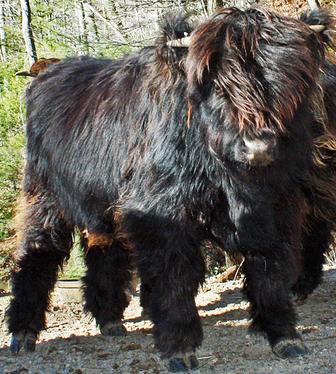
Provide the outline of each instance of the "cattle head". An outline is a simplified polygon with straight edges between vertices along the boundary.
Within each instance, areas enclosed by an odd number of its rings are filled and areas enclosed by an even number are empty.
[[[287,153],[291,139],[309,143],[307,133],[313,122],[312,104],[320,92],[319,83],[320,70],[323,65],[325,46],[318,32],[305,23],[299,20],[280,16],[262,9],[254,8],[244,11],[234,8],[228,8],[220,11],[197,27],[188,39],[189,48],[186,64],[190,112],[195,113],[195,107],[200,115],[202,124],[211,149],[221,158],[225,158],[249,167],[262,167],[270,165],[283,157]]]

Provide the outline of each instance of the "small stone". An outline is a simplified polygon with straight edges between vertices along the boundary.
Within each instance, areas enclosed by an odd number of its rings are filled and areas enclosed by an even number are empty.
[[[22,368],[15,369],[14,371],[9,372],[9,374],[20,374],[28,372],[28,369],[24,367],[20,367]]]
[[[149,353],[156,353],[157,351],[157,349],[156,349],[154,344],[152,344],[148,345],[146,348],[145,346],[145,351]]]
[[[324,317],[323,317],[319,319],[320,323],[323,324],[328,324],[330,322],[330,318]]]
[[[111,355],[113,353],[109,352],[99,352],[97,355],[98,358],[104,358]]]
[[[216,366],[225,364],[225,360],[224,359],[220,357],[217,357],[213,359],[211,363],[212,363],[212,365]]]
[[[139,359],[135,359],[129,364],[132,366],[134,366],[140,363],[140,360]]]
[[[310,326],[302,328],[301,332],[303,333],[301,334],[307,334],[313,332],[319,331],[319,328],[316,326]]]
[[[138,350],[142,348],[143,347],[139,344],[135,343],[130,343],[126,345],[121,348],[124,351]]]

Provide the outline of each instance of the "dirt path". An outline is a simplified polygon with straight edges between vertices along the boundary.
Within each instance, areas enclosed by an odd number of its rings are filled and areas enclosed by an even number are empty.
[[[248,335],[248,304],[241,299],[241,282],[218,283],[214,277],[209,280],[197,299],[203,322],[205,336],[203,346],[198,352],[201,368],[193,373],[276,374],[336,374],[336,269],[331,269],[325,272],[325,282],[303,306],[298,307],[299,321],[299,328],[311,353],[307,357],[289,361],[280,360],[274,356],[264,338]],[[6,332],[3,315],[4,309],[8,305],[9,297],[0,297],[1,328],[0,333],[0,356],[0,373],[21,374],[25,373],[58,374],[98,374],[113,373],[124,374],[167,373],[165,362],[161,362],[153,344],[150,322],[141,320],[138,296],[136,294],[127,310],[125,318],[128,336],[120,338],[109,338],[100,336],[94,322],[83,314],[81,304],[67,304],[59,305],[54,302],[48,317],[48,330],[41,334],[40,341],[34,354],[21,353],[16,357],[9,354],[7,345],[9,338]]]

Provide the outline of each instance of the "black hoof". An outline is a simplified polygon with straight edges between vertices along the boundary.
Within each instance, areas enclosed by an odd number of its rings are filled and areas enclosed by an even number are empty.
[[[116,336],[118,337],[125,336],[127,335],[127,331],[123,324],[120,322],[115,323],[111,322],[109,322],[104,325],[100,327],[101,334],[105,336]]]
[[[16,354],[18,354],[23,345],[25,351],[30,352],[34,352],[36,346],[37,334],[29,330],[29,331],[24,330],[13,334],[11,339],[10,348],[11,353]]]
[[[23,341],[24,337],[25,336],[19,336],[20,332],[19,334],[13,334],[11,339],[10,346],[10,352],[14,354],[18,354],[22,346]]]
[[[34,352],[36,348],[36,343],[37,337],[35,333],[31,332],[27,332],[25,338],[24,344],[24,348],[26,352]]]
[[[286,359],[299,357],[308,354],[309,352],[307,348],[303,343],[301,340],[295,339],[297,340],[282,340],[277,343],[272,349],[274,353],[274,354],[283,359]]]
[[[198,369],[199,365],[197,357],[195,355],[191,355],[193,356],[190,356],[190,369],[192,369],[193,370]]]
[[[198,361],[195,355],[194,354],[190,355],[187,355],[187,354],[182,357],[174,357],[169,360],[169,366],[168,364],[169,371],[174,373],[181,372],[187,372],[190,370],[194,370],[198,368],[199,366]]]

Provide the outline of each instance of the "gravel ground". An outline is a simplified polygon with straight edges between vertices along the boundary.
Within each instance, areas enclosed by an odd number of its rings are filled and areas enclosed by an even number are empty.
[[[266,341],[261,337],[248,334],[248,304],[241,297],[241,281],[218,282],[218,278],[214,277],[209,279],[198,296],[197,301],[204,328],[204,340],[202,348],[198,352],[200,369],[192,373],[270,374],[332,374],[336,372],[336,268],[325,271],[324,282],[307,301],[304,305],[298,307],[299,328],[311,354],[303,358],[287,361],[279,359],[273,355]],[[136,294],[125,314],[125,324],[128,331],[128,337],[104,337],[100,335],[93,320],[83,313],[81,303],[62,304],[55,295],[48,318],[48,329],[42,333],[35,353],[29,354],[22,352],[17,356],[12,356],[8,350],[8,337],[3,316],[10,296],[0,297],[0,310],[2,322],[0,332],[0,367],[0,373],[13,374],[35,373],[48,374],[98,374],[113,373],[124,374],[167,373],[166,362],[161,361],[153,345],[150,322],[141,318],[141,311],[138,294]]]

